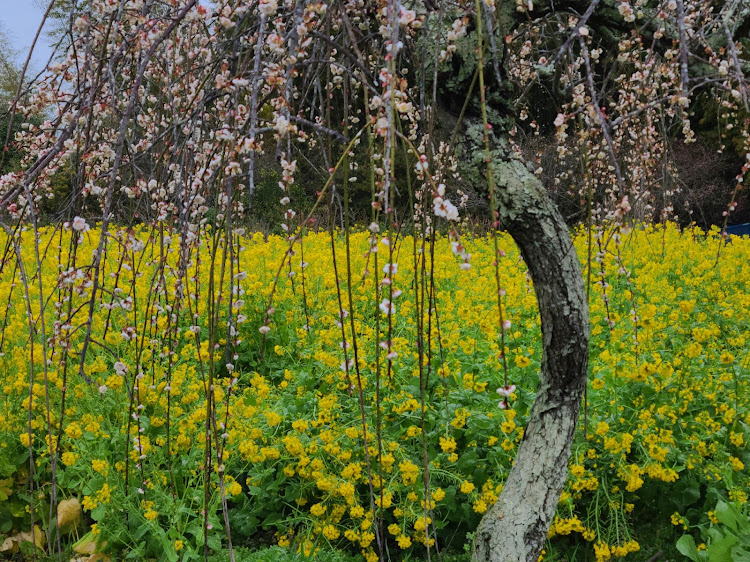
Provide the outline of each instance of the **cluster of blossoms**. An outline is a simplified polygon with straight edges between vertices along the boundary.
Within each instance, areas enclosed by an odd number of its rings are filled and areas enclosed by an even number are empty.
[[[560,74],[560,83],[570,96],[553,122],[557,131],[557,162],[552,170],[544,170],[559,188],[565,188],[582,201],[590,200],[593,221],[674,220],[680,210],[673,204],[680,192],[680,182],[666,179],[680,177],[674,163],[675,155],[669,129],[680,130],[686,144],[696,139],[690,119],[691,98],[702,83],[690,73],[686,62],[694,53],[709,60],[706,71],[713,74],[721,107],[720,132],[723,140],[740,124],[742,106],[746,107],[748,83],[739,63],[742,44],[734,40],[723,22],[731,8],[716,14],[706,2],[683,3],[672,0],[651,5],[645,2],[623,0],[618,7],[625,24],[638,31],[619,42],[616,66],[610,71],[611,62],[602,58],[602,43],[594,28],[586,27],[587,18],[549,19],[544,16],[508,38],[511,76],[526,86],[544,81],[550,72],[550,61],[565,61],[565,72]],[[565,41],[563,51],[537,47],[533,38],[544,25],[556,30],[562,38],[569,37],[571,30],[577,30],[577,40]],[[528,108],[522,108],[520,117],[535,134],[539,134],[539,126]],[[596,90],[595,76],[612,75],[614,87],[606,91]],[[712,29],[728,46],[716,51],[704,35]],[[653,42],[641,33],[641,24],[647,20],[653,28]],[[628,197],[631,203],[627,211],[621,213],[623,197]],[[729,202],[727,216],[736,208]]]

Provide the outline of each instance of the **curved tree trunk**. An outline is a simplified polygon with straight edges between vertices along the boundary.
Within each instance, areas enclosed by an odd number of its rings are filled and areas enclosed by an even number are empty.
[[[567,475],[567,465],[587,375],[589,331],[588,307],[579,264],[567,226],[538,179],[518,159],[495,163],[498,190],[498,217],[501,227],[509,232],[519,247],[533,281],[540,310],[543,341],[543,354],[538,392],[515,462],[498,500],[482,519],[475,535],[473,558],[475,562],[537,561],[542,548]]]

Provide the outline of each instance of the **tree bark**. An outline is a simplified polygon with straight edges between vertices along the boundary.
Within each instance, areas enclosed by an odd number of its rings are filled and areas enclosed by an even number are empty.
[[[472,557],[475,562],[537,561],[543,546],[567,476],[567,466],[587,376],[589,331],[588,307],[579,263],[566,223],[538,180],[519,159],[494,163],[497,182],[498,218],[501,227],[508,231],[520,249],[533,281],[540,311],[543,351],[538,392],[515,462],[498,500],[484,516],[475,534]]]

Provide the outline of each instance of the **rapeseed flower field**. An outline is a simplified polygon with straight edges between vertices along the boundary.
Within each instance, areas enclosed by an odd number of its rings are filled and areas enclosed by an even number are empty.
[[[462,241],[472,260],[469,268],[451,252],[451,241],[438,235],[425,272],[419,264],[426,251],[406,235],[394,238],[377,263],[366,232],[351,235],[349,276],[343,235],[322,232],[305,235],[302,250],[276,276],[289,243],[282,237],[243,234],[229,249],[208,229],[188,256],[181,252],[177,236],[143,230],[111,232],[103,267],[101,300],[88,323],[88,272],[83,268],[64,270],[70,259],[69,233],[40,230],[41,269],[37,270],[33,232],[20,233],[23,272],[8,242],[0,278],[0,339],[0,534],[28,530],[33,520],[53,540],[49,500],[79,502],[83,515],[72,531],[57,517],[63,541],[81,540],[97,552],[163,560],[202,559],[204,544],[217,551],[227,546],[227,526],[235,546],[270,536],[279,545],[325,561],[324,553],[338,548],[377,561],[376,530],[393,560],[425,557],[426,546],[460,549],[482,516],[496,500],[513,461],[534,396],[541,356],[541,335],[535,295],[524,264],[509,237],[499,238],[505,256],[499,266],[505,317],[499,318],[492,238],[466,235]],[[543,557],[605,560],[637,556],[646,526],[678,535],[698,531],[719,524],[718,501],[746,511],[750,465],[750,373],[750,240],[735,238],[722,246],[717,234],[668,226],[577,234],[574,240],[589,291],[592,333],[589,384],[566,484]],[[77,263],[90,263],[100,237],[93,228],[75,246]]]

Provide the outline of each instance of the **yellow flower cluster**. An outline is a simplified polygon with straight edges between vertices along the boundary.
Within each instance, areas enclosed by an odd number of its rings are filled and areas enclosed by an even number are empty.
[[[437,236],[434,258],[435,307],[426,307],[407,289],[415,282],[413,239],[403,235],[398,242],[398,271],[382,284],[390,247],[372,253],[366,232],[350,236],[352,279],[347,279],[344,240],[336,239],[338,271],[332,269],[330,235],[320,232],[303,238],[305,269],[296,260],[275,277],[289,241],[281,237],[245,236],[235,239],[236,262],[205,259],[206,246],[190,248],[184,310],[176,314],[174,302],[180,252],[177,233],[162,249],[147,230],[134,229],[146,248],[142,256],[110,249],[102,265],[102,303],[94,308],[91,340],[81,378],[76,359],[83,348],[88,310],[85,279],[63,299],[58,277],[71,254],[65,242],[40,272],[51,303],[44,318],[57,332],[54,346],[34,345],[35,379],[30,389],[28,321],[24,307],[8,308],[0,371],[5,416],[0,416],[0,443],[14,455],[33,447],[39,490],[49,486],[50,456],[59,450],[62,483],[77,483],[65,494],[81,496],[84,509],[116,514],[122,500],[131,503],[153,529],[170,525],[178,490],[191,490],[180,510],[202,521],[202,505],[191,503],[194,490],[203,498],[206,471],[210,471],[210,505],[221,506],[219,473],[230,511],[236,505],[253,505],[252,519],[278,521],[277,543],[311,554],[323,544],[344,545],[377,560],[375,533],[387,528],[390,545],[418,558],[425,545],[449,539],[443,528],[472,529],[498,498],[524,431],[541,361],[540,318],[524,264],[507,236],[498,241],[507,254],[500,269],[505,332],[498,315],[494,245],[489,237],[468,237],[463,242],[473,257],[470,270],[457,268],[448,238]],[[632,532],[634,514],[649,509],[644,492],[677,490],[684,481],[695,482],[740,503],[746,502],[750,476],[744,458],[750,420],[750,393],[747,388],[750,312],[749,241],[737,239],[721,248],[724,267],[714,267],[718,238],[669,226],[603,234],[601,252],[582,231],[574,239],[586,275],[591,267],[591,351],[588,408],[573,445],[570,472],[550,533],[549,551],[576,538],[600,561],[638,551]],[[0,270],[0,301],[19,298],[20,277],[9,267]],[[76,260],[84,264],[97,247],[95,229],[76,247]],[[403,291],[390,315],[380,306],[389,287]],[[33,238],[22,237],[29,270],[35,270]],[[419,327],[433,354],[427,359],[415,343]],[[188,549],[190,537],[169,536],[174,550]],[[56,249],[60,239],[43,229],[40,241]],[[507,406],[499,406],[495,388],[508,388]],[[156,274],[162,250],[165,264],[163,288]],[[56,309],[73,315],[66,324],[57,317]],[[114,240],[126,240],[127,232],[113,233]],[[203,243],[215,234],[206,228]]]

